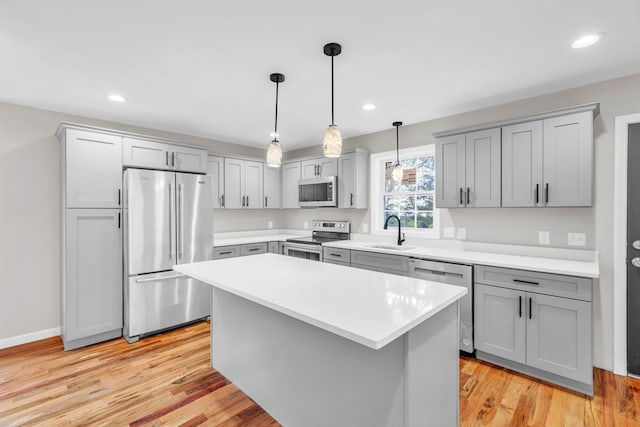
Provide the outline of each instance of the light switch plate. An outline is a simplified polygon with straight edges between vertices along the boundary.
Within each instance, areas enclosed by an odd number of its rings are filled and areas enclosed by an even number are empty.
[[[363,223],[362,226],[362,232],[364,233],[368,233],[368,224]]]
[[[447,238],[454,238],[455,236],[455,228],[453,227],[444,227],[444,237]]]
[[[586,234],[584,233],[568,233],[568,240],[567,242],[569,246],[585,246],[586,244]]]
[[[303,226],[304,229],[308,229],[308,221],[304,221]]]
[[[462,240],[465,239],[466,239],[466,228],[459,227],[457,233],[457,238]]]
[[[550,232],[548,231],[539,231],[538,234],[538,243],[542,245],[549,245],[550,243]]]
[[[273,221],[268,221],[268,228],[271,229],[273,228]]]

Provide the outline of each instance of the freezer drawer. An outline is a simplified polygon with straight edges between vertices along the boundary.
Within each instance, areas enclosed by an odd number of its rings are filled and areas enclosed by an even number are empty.
[[[210,316],[211,286],[174,271],[169,272],[157,273],[130,277],[125,288],[125,319],[124,336],[130,342],[136,341],[139,336],[164,329],[169,328]]]

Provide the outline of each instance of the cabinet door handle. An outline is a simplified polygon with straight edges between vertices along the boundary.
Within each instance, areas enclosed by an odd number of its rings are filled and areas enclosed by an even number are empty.
[[[529,319],[532,319],[532,299],[533,298],[529,297]]]
[[[122,213],[118,212],[118,229],[122,228],[121,227],[121,214]]]
[[[172,152],[171,159],[172,159],[171,162],[172,163],[171,166],[174,167],[175,167],[175,152]]]
[[[463,199],[463,189],[464,188],[460,187],[460,205],[463,205],[464,204]]]
[[[351,193],[350,196],[350,204],[352,207],[354,203],[353,200],[353,193]]]
[[[118,189],[118,204],[120,207],[121,203],[121,189]]]
[[[539,282],[530,281],[526,280],[516,279],[512,279],[513,282],[526,284],[535,285],[539,285]]]
[[[322,174],[322,165],[318,165],[318,176],[321,176]]]
[[[246,207],[249,207],[249,197],[247,194],[246,199]]]
[[[245,207],[245,196],[242,196],[242,207]]]
[[[224,193],[221,197],[221,207],[224,208],[225,206],[225,197]]]
[[[268,208],[268,198],[269,197],[265,196],[265,208]]]
[[[165,153],[165,160],[166,166],[169,166],[169,153],[167,150]]]
[[[535,204],[537,205],[539,202],[539,184],[536,184],[535,193]]]
[[[522,317],[522,296],[517,297],[519,298],[519,317]]]
[[[467,187],[466,192],[466,204],[469,205],[470,201],[470,189],[471,188]]]
[[[546,183],[545,192],[545,203],[548,204],[549,202],[549,183]]]

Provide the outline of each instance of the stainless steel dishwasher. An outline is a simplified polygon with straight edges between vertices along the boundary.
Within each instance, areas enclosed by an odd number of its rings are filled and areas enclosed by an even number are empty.
[[[473,305],[472,266],[445,262],[411,258],[409,261],[409,276],[416,278],[438,282],[466,287],[469,292],[460,301],[460,349],[471,354],[474,350],[473,339],[473,318],[472,309]]]

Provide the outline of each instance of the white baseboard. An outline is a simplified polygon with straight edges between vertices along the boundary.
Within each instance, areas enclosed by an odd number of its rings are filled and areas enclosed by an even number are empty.
[[[2,349],[31,342],[60,335],[61,331],[59,326],[55,328],[53,328],[34,332],[18,336],[0,339],[0,349]]]

